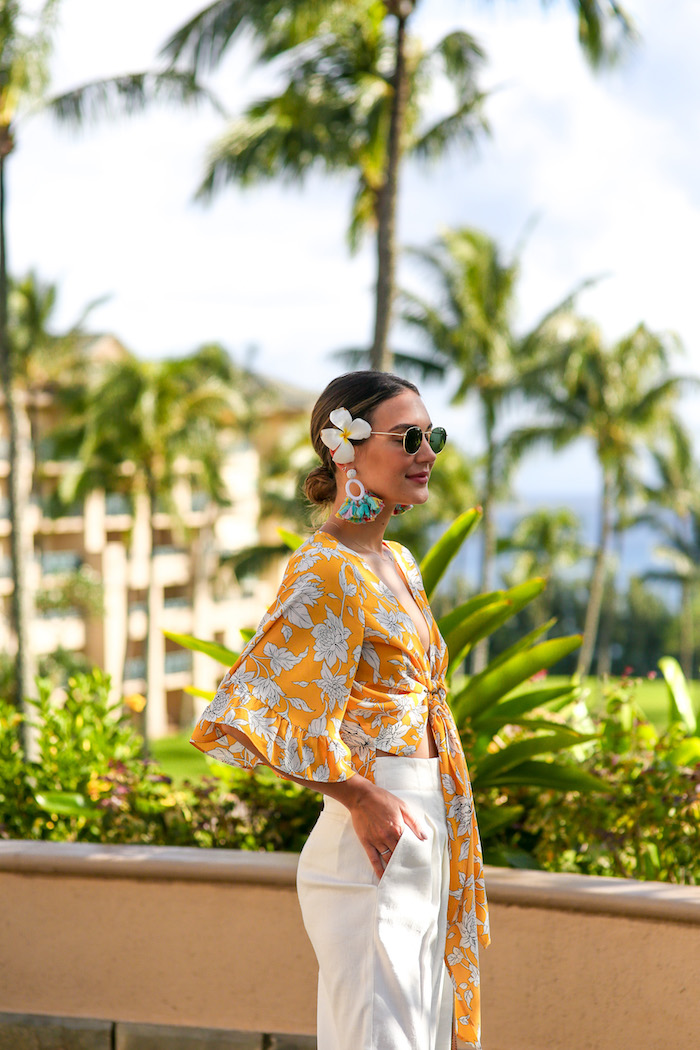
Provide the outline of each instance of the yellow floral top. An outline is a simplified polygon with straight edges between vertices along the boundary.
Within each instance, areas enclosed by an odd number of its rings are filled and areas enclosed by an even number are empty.
[[[445,959],[455,987],[458,1033],[468,1046],[480,1047],[478,941],[485,947],[490,941],[481,848],[466,763],[445,692],[446,647],[432,615],[417,564],[408,550],[398,543],[387,543],[430,630],[430,651],[425,653],[413,620],[361,556],[320,530],[292,554],[277,597],[237,662],[223,678],[218,691],[194,730],[191,743],[213,758],[251,770],[260,760],[220,728],[221,723],[241,730],[280,772],[316,782],[341,781],[358,772],[372,781],[376,749],[407,757],[414,754],[429,722],[438,749],[447,820],[450,861],[450,891]]]

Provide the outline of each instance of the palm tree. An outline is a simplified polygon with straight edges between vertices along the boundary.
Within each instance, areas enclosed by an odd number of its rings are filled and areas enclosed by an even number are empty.
[[[565,569],[570,569],[589,554],[581,539],[581,522],[577,515],[568,508],[561,507],[556,509],[540,508],[521,518],[512,528],[508,537],[497,540],[497,550],[499,554],[509,554],[514,556],[512,566],[504,578],[508,587],[517,586],[532,578],[541,577],[552,579]],[[551,607],[548,598],[548,590],[546,589],[531,602],[533,624],[549,620]]]
[[[186,23],[167,42],[162,52],[175,64],[185,58],[196,76],[217,66],[242,32],[252,33],[259,48],[259,61],[272,62],[287,53],[291,71],[286,89],[276,98],[264,99],[250,107],[214,148],[201,192],[208,194],[224,182],[257,180],[280,175],[299,178],[312,166],[331,172],[353,168],[359,175],[351,228],[351,242],[369,222],[377,228],[377,272],[374,333],[370,359],[373,369],[391,365],[387,342],[393,304],[396,249],[396,216],[401,162],[410,152],[425,158],[440,156],[446,147],[461,138],[469,142],[486,126],[480,112],[483,97],[474,84],[474,72],[483,56],[474,38],[462,31],[451,33],[429,54],[424,53],[408,29],[419,0],[215,0]],[[580,45],[594,69],[616,59],[634,33],[630,18],[616,0],[574,0]],[[437,60],[455,89],[455,110],[428,129],[418,130],[423,79]]]
[[[16,658],[16,701],[19,706],[30,693],[32,677],[28,631],[31,614],[26,583],[27,543],[24,529],[25,507],[28,496],[24,466],[22,425],[17,406],[8,320],[8,276],[5,221],[6,205],[5,184],[6,163],[14,147],[16,122],[19,115],[41,96],[47,81],[47,64],[50,36],[57,0],[45,0],[33,14],[24,11],[18,1],[4,0],[0,5],[0,378],[9,433],[9,514],[13,589],[11,603],[11,619],[17,641]]]
[[[132,501],[145,503],[151,532],[148,583],[146,654],[146,706],[145,727],[149,731],[149,703],[155,716],[154,696],[149,688],[149,654],[153,652],[153,613],[156,591],[156,538],[155,516],[161,505],[178,519],[176,489],[184,474],[196,474],[196,484],[219,506],[230,502],[222,473],[225,454],[224,434],[238,430],[245,409],[235,391],[236,369],[223,349],[209,345],[183,358],[145,362],[129,356],[121,361],[108,363],[94,381],[65,390],[62,397],[67,419],[52,435],[54,457],[71,461],[59,484],[59,496],[68,504],[95,489],[128,493]]]
[[[695,667],[695,639],[694,606],[700,583],[700,474],[689,436],[679,423],[668,429],[663,446],[653,451],[658,483],[645,489],[652,506],[635,520],[652,525],[663,538],[655,553],[669,568],[655,569],[645,574],[645,578],[673,583],[679,586],[681,595],[680,612],[680,663],[687,679],[694,677]]]
[[[505,403],[521,392],[526,375],[532,383],[547,361],[554,328],[554,318],[571,303],[574,292],[541,319],[531,331],[520,337],[512,330],[520,265],[518,254],[506,263],[492,238],[481,231],[465,228],[445,232],[430,249],[412,250],[411,254],[423,263],[436,286],[435,298],[403,291],[402,321],[417,332],[429,351],[426,359],[410,354],[396,355],[402,368],[426,368],[452,377],[456,383],[451,402],[460,405],[470,398],[478,401],[484,461],[478,495],[483,510],[480,590],[484,593],[493,590],[493,571],[496,548],[495,502],[500,494],[504,494],[516,459],[508,442],[498,430]],[[486,642],[475,649],[475,672],[482,669],[488,657]]]
[[[604,344],[600,330],[595,324],[570,317],[561,321],[563,348],[538,377],[538,384],[528,384],[528,394],[544,413],[545,422],[520,429],[510,439],[518,456],[528,449],[543,442],[557,450],[583,437],[592,443],[601,474],[599,513],[600,529],[591,578],[582,645],[577,667],[577,674],[587,675],[591,664],[599,622],[618,496],[644,454],[673,423],[675,403],[680,387],[686,380],[668,374],[670,355],[669,340],[641,325],[610,347]]]
[[[424,51],[417,40],[407,43],[404,17],[399,17],[396,40],[387,35],[383,3],[356,5],[356,16],[351,19],[346,11],[334,24],[335,29],[297,47],[289,54],[284,86],[279,93],[254,102],[241,117],[232,122],[211,151],[199,197],[208,198],[229,181],[246,184],[273,178],[302,179],[312,170],[355,172],[357,178],[348,236],[351,248],[356,249],[368,228],[376,234],[377,284],[374,339],[371,354],[372,367],[388,368],[387,338],[393,297],[396,250],[395,222],[399,165],[405,155],[425,161],[435,159],[456,142],[471,142],[485,126],[481,111],[482,96],[475,86],[474,73],[483,56],[475,41],[465,33],[452,32],[430,51]],[[453,110],[437,121],[425,121],[425,103],[439,72],[454,89]]]
[[[8,276],[6,234],[6,164],[15,146],[18,124],[33,111],[48,107],[60,118],[75,123],[117,108],[131,112],[141,109],[152,100],[162,98],[182,104],[210,96],[197,85],[192,74],[171,69],[149,74],[134,74],[88,85],[54,100],[47,100],[48,65],[59,0],[40,0],[32,6],[16,0],[0,0],[0,381],[9,433],[9,506],[11,555],[13,586],[11,605],[12,624],[17,640],[16,663],[17,703],[30,693],[32,684],[32,662],[28,631],[31,613],[25,574],[29,551],[24,529],[27,473],[24,468],[22,421],[18,413],[8,311]]]

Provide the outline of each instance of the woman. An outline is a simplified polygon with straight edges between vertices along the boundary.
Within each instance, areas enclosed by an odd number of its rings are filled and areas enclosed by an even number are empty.
[[[391,515],[427,501],[430,472],[447,436],[432,424],[415,385],[387,373],[364,371],[343,375],[330,383],[312,410],[311,439],[322,463],[307,477],[306,494],[315,503],[331,508],[327,521],[291,557],[277,598],[195,729],[192,743],[221,760],[250,769],[262,761],[283,776],[313,787],[325,796],[323,811],[299,858],[298,888],[303,918],[319,962],[318,1050],[447,1050],[453,1043],[453,1002],[456,1032],[468,1047],[480,1048],[478,942],[488,944],[488,922],[480,846],[467,770],[445,693],[446,648],[432,616],[415,561],[405,547],[382,539]]]

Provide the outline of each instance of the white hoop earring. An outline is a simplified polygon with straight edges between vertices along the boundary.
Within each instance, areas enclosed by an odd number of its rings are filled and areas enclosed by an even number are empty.
[[[376,519],[384,506],[384,500],[367,491],[363,483],[358,479],[356,470],[352,468],[347,470],[347,479],[345,487],[345,493],[346,497],[336,513],[336,517],[354,524],[368,523]],[[357,486],[357,492],[353,495],[352,486]]]

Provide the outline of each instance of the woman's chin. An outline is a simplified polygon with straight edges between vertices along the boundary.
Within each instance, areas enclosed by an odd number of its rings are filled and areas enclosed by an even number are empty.
[[[402,498],[401,502],[405,504],[420,505],[424,504],[429,499],[429,491],[427,483],[424,485],[418,486],[416,485],[412,486],[413,490],[412,492],[408,493]]]

